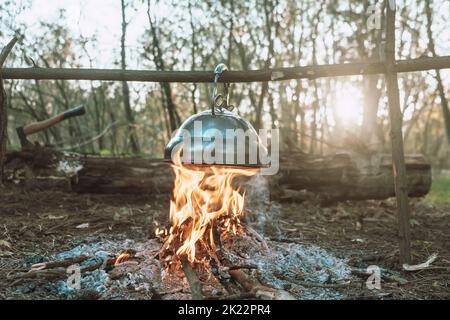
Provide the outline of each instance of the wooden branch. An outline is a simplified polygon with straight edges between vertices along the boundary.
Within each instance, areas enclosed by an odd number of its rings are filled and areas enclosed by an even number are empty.
[[[121,81],[164,82],[192,82],[196,83],[213,81],[214,75],[213,71],[154,71],[106,69],[88,69],[42,68],[35,67],[31,68],[5,68],[2,72],[4,79],[38,79],[47,80],[51,79],[68,80],[88,80]],[[295,67],[245,71],[226,71],[219,81],[232,82],[245,82],[272,81],[296,79],[313,79],[317,78],[369,74],[380,74],[385,73],[384,63],[378,62],[373,63],[364,62],[360,63],[351,63]],[[450,68],[450,55],[441,57],[412,59],[397,61],[393,67],[395,72],[410,72]]]
[[[93,137],[90,138],[73,146],[63,149],[66,150],[73,150],[81,147],[88,144],[92,143],[96,141],[102,137],[110,131],[110,129],[120,124],[120,120],[119,122],[118,120],[111,123],[105,127],[102,131]],[[124,124],[129,124],[127,123],[121,123]],[[60,145],[62,144],[60,143],[59,143]]]
[[[5,62],[7,57],[18,40],[18,38],[17,37],[13,37],[10,41],[2,50],[0,54],[0,68],[2,68],[4,63]]]
[[[3,77],[2,73],[3,71],[2,67],[8,55],[16,43],[18,39],[14,36],[12,39],[0,53],[0,186],[2,186],[3,179],[4,163],[4,159],[6,151],[7,135],[7,122],[8,118],[7,111],[7,96],[3,84]]]
[[[62,267],[66,267],[71,266],[71,265],[80,263],[88,259],[89,257],[85,255],[81,255],[76,257],[65,259],[66,260],[52,261],[34,264],[31,266],[31,270],[37,270],[50,269]]]
[[[395,68],[395,1],[386,0],[386,55],[386,81],[389,107],[390,131],[392,150],[392,160],[395,190],[397,202],[398,220],[399,252],[401,265],[407,263],[411,263],[410,232],[410,211],[408,198],[406,170],[402,131],[402,114],[400,106],[399,92],[397,74]]]
[[[202,285],[196,273],[192,268],[187,260],[188,259],[182,258],[181,261],[183,271],[188,281],[191,291],[192,299],[195,300],[203,300],[202,287]]]

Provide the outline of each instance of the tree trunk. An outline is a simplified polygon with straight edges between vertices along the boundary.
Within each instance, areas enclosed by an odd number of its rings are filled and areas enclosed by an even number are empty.
[[[133,112],[131,108],[130,100],[129,87],[127,81],[122,81],[122,89],[124,108],[126,117],[129,124],[128,130],[129,134],[129,142],[133,153],[136,154],[140,152],[139,145],[134,124],[134,117]],[[124,0],[121,0],[122,27],[121,44],[121,69],[124,70],[126,69],[126,55],[125,46],[126,32],[127,26],[126,17],[125,13],[126,7]]]
[[[441,72],[437,69],[435,70],[436,74],[437,87],[439,94],[443,115],[446,134],[448,143],[450,144],[450,112],[448,104],[448,101],[446,97],[445,92],[440,73]],[[426,8],[427,25],[428,45],[428,49],[431,53],[433,57],[437,57],[431,28],[432,24],[432,5],[430,0],[426,0],[425,8]]]
[[[0,72],[0,188],[2,185],[4,174],[4,158],[6,150],[7,138],[7,100],[6,92],[3,85],[3,80]]]
[[[8,137],[7,126],[8,120],[7,105],[7,97],[3,82],[2,72],[0,72],[0,188],[3,184],[4,174],[4,162]],[[15,36],[3,49],[0,54],[0,71],[1,70],[6,59],[8,55],[14,46],[18,39]]]
[[[169,82],[162,82],[161,85],[162,91],[165,96],[166,105],[169,118],[170,128],[172,132],[177,129],[181,122],[179,115],[176,109],[176,106],[173,100],[171,86]],[[157,70],[164,71],[165,69],[165,65],[161,48],[158,36],[156,32],[156,29],[152,20],[150,12],[151,5],[149,0],[147,6],[148,4],[147,14],[150,27],[150,31],[152,36],[152,49],[153,59],[156,66]]]

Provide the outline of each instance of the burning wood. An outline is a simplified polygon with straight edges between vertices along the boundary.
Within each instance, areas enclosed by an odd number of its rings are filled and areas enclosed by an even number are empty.
[[[241,219],[244,213],[244,195],[239,192],[239,187],[235,188],[233,184],[233,178],[240,176],[251,176],[256,174],[259,169],[249,168],[240,168],[221,166],[186,166],[181,163],[178,152],[177,160],[172,166],[175,176],[175,182],[170,209],[170,218],[171,226],[169,230],[156,230],[156,236],[166,235],[162,249],[161,254],[169,269],[178,266],[180,261],[182,268],[190,286],[193,299],[203,299],[202,285],[195,271],[190,264],[197,264],[217,270],[213,273],[229,293],[233,291],[228,280],[220,272],[228,272],[229,276],[254,298],[273,299],[292,299],[293,297],[285,291],[273,289],[254,282],[240,268],[257,269],[255,265],[244,264],[240,266],[231,265],[222,253],[221,239],[229,240],[243,231],[241,224]],[[268,251],[267,244],[253,231],[256,236]]]
[[[172,166],[175,176],[173,196],[170,206],[170,220],[171,226],[168,232],[163,232],[167,235],[162,250],[162,257],[170,265],[178,262],[180,258],[186,257],[190,263],[201,263],[207,265],[211,257],[215,258],[216,246],[216,239],[221,237],[225,239],[236,234],[241,231],[241,218],[244,213],[244,195],[239,192],[239,188],[233,188],[233,178],[240,176],[251,176],[257,173],[257,169],[228,167],[224,166],[187,166],[182,164],[179,158]],[[161,234],[162,230],[156,230],[157,235]]]
[[[114,262],[114,266],[120,265],[120,264],[129,260],[134,257],[134,252],[131,250],[126,250],[126,251],[122,253],[116,258]]]

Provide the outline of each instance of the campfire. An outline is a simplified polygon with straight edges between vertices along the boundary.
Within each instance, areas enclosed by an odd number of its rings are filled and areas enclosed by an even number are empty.
[[[238,168],[223,166],[203,166],[183,165],[179,156],[172,166],[175,176],[173,195],[173,199],[170,204],[170,230],[155,230],[158,236],[165,235],[162,251],[162,258],[170,265],[179,265],[180,259],[186,259],[192,264],[197,263],[208,265],[211,259],[219,262],[217,251],[222,239],[228,239],[242,232],[241,219],[244,213],[245,194],[240,192],[240,188],[233,185],[235,178],[241,176],[254,176],[259,169],[249,168]]]

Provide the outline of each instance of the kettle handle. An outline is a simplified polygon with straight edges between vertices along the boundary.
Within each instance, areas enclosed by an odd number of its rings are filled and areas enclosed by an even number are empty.
[[[223,72],[228,71],[228,67],[223,63],[219,63],[215,68],[214,73],[215,74],[214,79],[214,84],[212,96],[212,115],[215,115],[215,111],[216,107],[220,108],[220,111],[224,106],[226,109],[229,103],[229,88],[230,84],[228,83],[224,83],[224,94],[226,98],[224,101],[223,96],[222,94],[218,94],[217,89],[217,87],[218,81]],[[223,101],[219,104],[217,102],[221,100]]]

